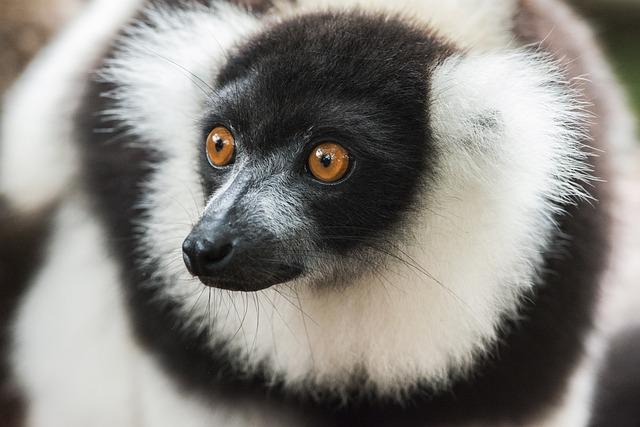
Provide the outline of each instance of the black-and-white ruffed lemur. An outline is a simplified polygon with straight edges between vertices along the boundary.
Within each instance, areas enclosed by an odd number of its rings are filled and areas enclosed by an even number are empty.
[[[638,282],[639,227],[631,215],[640,187],[632,181],[633,131],[630,117],[619,89],[587,26],[557,0],[301,0],[295,1],[95,0],[35,61],[3,101],[1,130],[0,187],[3,215],[3,339],[6,423],[36,427],[293,426],[613,426],[628,414],[611,391],[633,376],[613,369],[633,353],[610,345],[615,330],[626,330],[619,343],[633,347],[634,310],[616,304],[630,302],[634,293],[613,291]]]

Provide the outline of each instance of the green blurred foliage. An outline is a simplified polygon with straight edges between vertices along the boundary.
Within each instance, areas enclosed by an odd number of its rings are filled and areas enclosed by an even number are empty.
[[[635,107],[636,112],[640,115],[640,36],[636,35],[634,39],[627,35],[614,33],[608,36],[605,40],[609,49],[611,58],[615,68],[623,82],[627,88]]]
[[[626,7],[615,2],[602,1],[593,3],[589,6],[577,5],[582,12],[593,25],[621,80],[627,89],[636,112],[640,118],[640,4],[635,7],[631,1]]]

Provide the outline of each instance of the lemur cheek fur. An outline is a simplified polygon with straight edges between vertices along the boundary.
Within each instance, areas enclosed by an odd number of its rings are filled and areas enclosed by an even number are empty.
[[[586,26],[557,0],[392,0],[252,1],[94,0],[77,22],[37,60],[4,101],[0,135],[0,195],[10,210],[25,219],[46,217],[42,255],[13,314],[8,360],[14,385],[26,402],[26,423],[33,426],[362,426],[587,426],[604,337],[597,334],[604,278],[618,277],[608,259],[610,247],[621,260],[627,252],[611,236],[611,210],[627,204],[609,191],[616,182],[616,140],[633,139],[627,106]]]

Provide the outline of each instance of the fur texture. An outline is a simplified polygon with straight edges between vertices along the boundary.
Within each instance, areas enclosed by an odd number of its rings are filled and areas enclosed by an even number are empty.
[[[394,265],[383,278],[367,275],[340,293],[316,290],[303,282],[265,291],[248,303],[246,295],[214,290],[215,311],[228,314],[220,324],[204,322],[211,302],[192,290],[199,285],[179,263],[181,241],[204,209],[198,189],[199,177],[195,168],[198,108],[206,103],[206,93],[192,75],[213,82],[212,68],[199,63],[202,56],[189,53],[189,48],[202,52],[206,46],[216,52],[205,57],[227,57],[230,43],[216,35],[216,44],[208,40],[209,28],[216,26],[222,34],[232,34],[223,24],[230,21],[238,31],[243,21],[198,8],[191,11],[169,13],[155,10],[149,14],[147,26],[130,31],[127,43],[110,63],[104,77],[117,88],[112,94],[117,106],[107,113],[128,128],[166,159],[151,177],[145,202],[150,218],[141,224],[157,280],[169,301],[181,301],[187,325],[213,328],[211,346],[228,345],[250,372],[266,363],[273,376],[293,385],[311,380],[339,390],[349,385],[336,382],[362,367],[372,385],[383,393],[402,392],[424,379],[434,384],[446,383],[452,373],[464,370],[497,339],[501,318],[515,315],[519,298],[532,286],[559,209],[574,198],[587,195],[579,185],[589,176],[582,141],[580,104],[575,101],[559,73],[545,58],[524,52],[453,58],[433,70],[431,119],[438,155],[436,186],[423,197],[435,213],[413,225],[412,247],[404,248],[406,257],[430,272],[427,279],[413,266]],[[274,233],[298,231],[303,213],[280,210],[287,197],[269,193],[281,185],[275,182],[259,190],[261,195],[252,205],[267,204],[264,215],[275,220]],[[208,205],[220,203],[216,195],[225,193],[237,176],[236,172],[209,198]],[[184,43],[172,49],[185,57],[166,58],[156,52],[170,44]],[[388,290],[382,279],[395,283],[403,276],[403,287]],[[455,222],[450,220],[486,209],[486,214]],[[530,101],[518,112],[509,108],[524,97]],[[424,332],[401,327],[396,321],[426,328]],[[363,307],[340,304],[337,300],[364,301]],[[423,310],[426,300],[444,310]],[[502,232],[497,234],[486,222],[501,224]],[[514,176],[520,175],[518,187],[510,186]],[[360,328],[344,328],[341,324],[361,324]],[[395,314],[402,306],[406,314],[400,319]],[[461,118],[451,128],[449,116]],[[469,234],[477,238],[478,244],[470,244]],[[171,102],[153,103],[162,96]],[[193,40],[202,40],[203,48],[193,44]],[[259,313],[271,321],[260,323]],[[278,224],[287,224],[287,229],[278,231]],[[163,76],[149,82],[148,75]],[[472,277],[476,286],[467,286]],[[173,97],[166,87],[175,89]]]
[[[569,378],[580,358],[607,252],[606,198],[603,192],[604,161],[593,158],[589,144],[603,145],[603,138],[589,122],[591,108],[573,72],[544,51],[523,47],[531,40],[514,38],[515,18],[527,8],[516,2],[467,0],[438,5],[421,2],[332,3],[283,5],[262,16],[225,3],[157,1],[143,8],[131,1],[116,11],[99,1],[27,76],[7,102],[16,118],[3,126],[3,158],[10,170],[0,177],[2,191],[16,208],[27,212],[61,198],[47,256],[16,316],[12,362],[17,383],[28,399],[30,425],[174,425],[178,420],[199,425],[404,425],[485,423],[583,425],[589,392],[575,400],[580,417],[562,415]],[[252,294],[203,287],[182,265],[181,243],[195,225],[224,212],[250,232],[256,247],[242,269],[242,280],[260,280],[271,272],[265,259],[299,266],[300,277]],[[311,181],[302,165],[311,148],[328,135],[350,147],[355,166],[346,180],[331,187]],[[223,122],[233,131],[239,147],[236,162],[227,170],[212,170],[204,158],[204,138],[213,125]],[[77,85],[60,85],[58,94],[34,113],[32,96],[49,68],[60,67],[60,82],[85,73],[103,56],[80,101]],[[51,107],[64,98],[78,117],[73,132],[69,113]],[[46,131],[54,131],[57,143],[35,156]],[[52,126],[25,127],[23,118],[35,113]],[[65,60],[78,43],[87,44],[81,61]],[[105,14],[95,38],[77,37]],[[114,31],[136,12],[138,18],[117,36]],[[34,173],[16,173],[37,157]],[[68,187],[74,175],[83,183]]]

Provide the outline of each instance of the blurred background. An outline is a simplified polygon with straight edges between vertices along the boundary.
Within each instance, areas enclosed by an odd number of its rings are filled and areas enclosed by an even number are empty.
[[[0,0],[0,95],[7,88],[34,54],[48,39],[61,26],[76,13],[78,9],[86,0]],[[593,24],[613,62],[615,68],[627,88],[636,112],[640,115],[640,0],[569,0]]]
[[[623,83],[627,88],[637,116],[640,117],[640,0],[574,0],[570,2],[592,23],[614,66]]]

